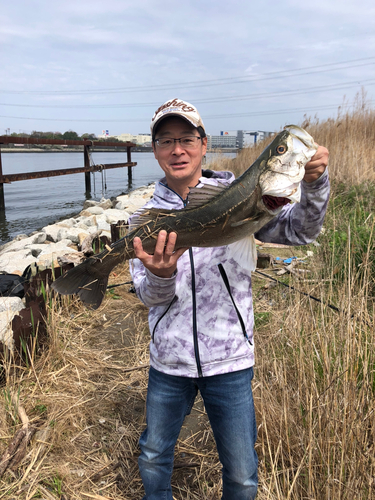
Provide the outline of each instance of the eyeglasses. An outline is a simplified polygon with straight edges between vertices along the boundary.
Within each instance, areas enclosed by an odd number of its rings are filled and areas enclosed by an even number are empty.
[[[201,139],[201,137],[195,136],[187,136],[176,139],[166,137],[158,139],[154,141],[157,146],[164,149],[172,149],[177,141],[178,141],[183,149],[193,149],[197,147],[198,143]]]

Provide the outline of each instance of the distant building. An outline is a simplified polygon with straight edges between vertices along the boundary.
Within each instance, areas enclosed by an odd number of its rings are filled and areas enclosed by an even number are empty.
[[[99,139],[110,138],[115,138],[122,142],[130,142],[135,143],[140,146],[151,146],[151,134],[141,134],[135,135],[127,133],[125,133],[118,135],[114,135],[110,136],[105,133],[105,132],[109,132],[103,130],[103,134],[99,136]]]
[[[258,142],[263,140],[273,134],[273,132],[261,131],[256,131],[238,130],[237,133],[238,148],[240,149],[254,145]]]
[[[142,134],[134,135],[126,133],[116,136],[118,140],[125,142],[133,142],[137,144],[138,145],[151,145],[152,137],[151,139],[151,134]]]
[[[233,148],[240,149],[251,146],[273,134],[273,132],[240,130],[236,130],[234,131],[221,131],[219,135],[207,135],[208,139],[208,149],[223,148]]]
[[[236,135],[219,135],[219,136],[207,134],[207,145],[208,149],[223,148],[237,148],[237,139]]]

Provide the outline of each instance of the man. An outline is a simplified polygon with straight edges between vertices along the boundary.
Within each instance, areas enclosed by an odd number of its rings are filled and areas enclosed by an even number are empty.
[[[251,274],[229,259],[228,247],[179,249],[174,251],[177,234],[160,231],[154,252],[151,256],[143,250],[140,238],[135,238],[134,245],[136,256],[131,265],[133,279],[138,296],[149,309],[149,323],[151,335],[149,380],[147,402],[147,427],[140,439],[139,467],[145,490],[144,500],[172,499],[171,483],[174,449],[184,418],[191,411],[198,389],[202,396],[213,431],[223,469],[223,500],[248,500],[256,498],[258,456],[254,449],[257,433],[251,385],[254,361]],[[145,206],[179,210],[185,206],[189,188],[200,184],[229,185],[234,179],[233,173],[202,170],[202,157],[206,154],[207,140],[203,122],[196,108],[187,102],[175,99],[164,104],[156,111],[151,123],[152,142],[154,155],[165,175],[155,187],[154,198]],[[319,146],[316,154],[305,167],[301,203],[287,206],[255,235],[261,240],[298,245],[313,241],[320,232],[329,196],[329,185],[327,172],[328,150]]]

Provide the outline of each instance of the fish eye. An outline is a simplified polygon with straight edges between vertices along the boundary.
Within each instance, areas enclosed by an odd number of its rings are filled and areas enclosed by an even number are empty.
[[[279,154],[284,154],[286,152],[287,148],[283,145],[279,145],[278,147],[277,145],[276,152]]]

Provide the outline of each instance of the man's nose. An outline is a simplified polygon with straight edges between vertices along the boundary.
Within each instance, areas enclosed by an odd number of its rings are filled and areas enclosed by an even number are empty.
[[[184,148],[181,145],[181,144],[180,140],[175,140],[173,146],[172,151],[175,153],[180,153],[181,151],[184,152]]]

